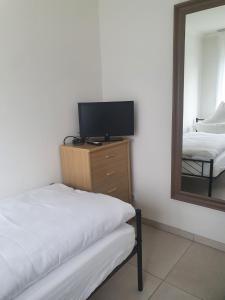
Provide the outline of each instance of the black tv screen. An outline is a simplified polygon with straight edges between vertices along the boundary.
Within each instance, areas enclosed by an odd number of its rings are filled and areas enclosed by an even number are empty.
[[[127,136],[134,135],[134,101],[122,101],[120,102],[94,102],[78,103],[79,118],[80,134],[81,137],[103,137],[108,138],[111,136]]]

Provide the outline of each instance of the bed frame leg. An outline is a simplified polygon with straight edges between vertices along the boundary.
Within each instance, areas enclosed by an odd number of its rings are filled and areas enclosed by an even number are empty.
[[[138,284],[138,289],[139,291],[143,291],[143,279],[142,262],[142,232],[141,215],[141,211],[140,209],[136,209],[136,232],[137,250],[137,260]]]
[[[209,182],[208,193],[208,197],[211,197],[212,195],[212,181],[210,178]]]
[[[208,197],[211,197],[212,195],[212,191],[213,177],[213,169],[214,161],[212,160],[210,160],[210,175],[209,180],[208,193]]]

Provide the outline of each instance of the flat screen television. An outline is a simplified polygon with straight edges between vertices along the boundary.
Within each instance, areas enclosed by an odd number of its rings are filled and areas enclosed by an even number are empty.
[[[105,140],[110,140],[110,137],[117,137],[134,135],[134,101],[121,101],[119,102],[92,102],[78,103],[79,121],[80,132],[80,136],[84,138],[91,137],[104,137]]]

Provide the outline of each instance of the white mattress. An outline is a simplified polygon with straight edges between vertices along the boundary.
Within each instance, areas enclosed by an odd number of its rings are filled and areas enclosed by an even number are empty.
[[[106,237],[100,240],[88,248],[83,252],[77,256],[71,259],[28,288],[28,289],[14,299],[19,300],[84,300],[98,287],[117,265],[119,265],[131,252],[135,243],[135,237],[134,228],[128,224],[124,224]]]
[[[71,258],[79,254],[100,239],[106,236],[135,215],[135,210],[131,205],[106,195],[84,192],[72,189],[60,184],[55,184],[0,201],[0,248],[0,279],[4,277],[4,284],[1,284],[0,291],[0,299],[10,299],[17,296],[32,284],[36,282]]]
[[[214,158],[213,176],[213,177],[217,177],[221,172],[225,170],[225,152],[221,153],[215,160]],[[191,174],[199,175],[199,170],[201,173],[201,165],[197,166],[196,163],[189,161],[188,162],[189,166],[185,163],[182,160],[182,173],[187,173],[188,170]],[[203,171],[204,176],[209,176],[210,174],[210,164],[206,163],[208,164],[204,164],[204,173]],[[195,170],[196,169],[198,170]]]
[[[187,158],[198,159],[206,160],[209,159],[214,159],[216,158],[225,151],[225,134],[219,134],[200,132],[188,132],[183,135],[183,147],[182,151],[183,153],[183,157]]]

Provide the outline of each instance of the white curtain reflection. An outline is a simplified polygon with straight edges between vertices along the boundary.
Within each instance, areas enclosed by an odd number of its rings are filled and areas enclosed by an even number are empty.
[[[225,31],[221,31],[223,32],[218,32],[219,50],[219,64],[218,77],[218,81],[217,98],[217,107],[222,101],[225,102]]]

